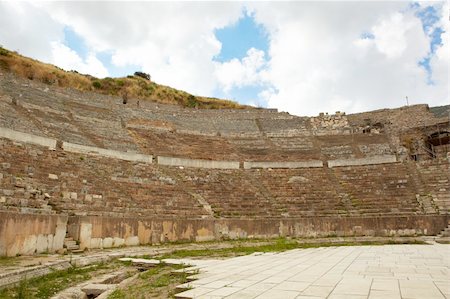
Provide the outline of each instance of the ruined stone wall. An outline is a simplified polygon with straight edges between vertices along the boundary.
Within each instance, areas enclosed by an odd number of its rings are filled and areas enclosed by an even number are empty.
[[[362,130],[367,127],[375,126],[373,125],[378,124],[382,125],[382,129],[397,132],[406,130],[412,128],[432,125],[445,119],[446,118],[437,118],[430,110],[427,104],[422,104],[418,105],[406,106],[393,109],[384,109],[373,111],[354,114],[351,114],[347,116],[349,123],[353,126]]]
[[[59,250],[63,249],[63,244],[66,233],[66,226],[68,218],[66,215],[38,215],[32,214],[12,213],[0,211],[0,256],[30,255],[44,252],[53,253]]]
[[[74,238],[80,242],[80,248],[107,248],[127,245],[158,244],[166,242],[189,241],[207,241],[233,239],[291,237],[364,236],[404,236],[431,235],[439,233],[442,228],[446,226],[448,216],[412,216],[396,217],[383,216],[379,217],[362,217],[342,218],[330,217],[286,219],[279,220],[267,219],[252,220],[226,219],[206,219],[190,220],[176,219],[168,220],[153,218],[147,219],[99,217],[70,217],[69,224],[80,228]]]

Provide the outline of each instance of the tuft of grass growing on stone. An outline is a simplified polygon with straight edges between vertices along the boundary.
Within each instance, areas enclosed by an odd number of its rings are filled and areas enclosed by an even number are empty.
[[[186,249],[176,250],[171,253],[165,254],[159,257],[161,259],[169,258],[204,257],[226,257],[246,255],[258,252],[280,252],[288,250],[300,248],[304,249],[311,248],[341,246],[371,246],[391,244],[425,244],[427,243],[416,239],[412,240],[394,240],[390,239],[373,241],[358,241],[348,240],[332,242],[302,242],[306,240],[296,239],[279,238],[268,244],[261,244],[263,245],[255,244],[256,245],[236,243],[232,247],[213,249]]]
[[[95,272],[102,270],[116,267],[115,263],[107,265],[105,264],[98,264],[85,267],[71,267],[65,270],[60,270],[54,271],[44,276],[40,277],[22,280],[18,285],[0,290],[0,298],[23,298],[30,299],[35,298],[42,299],[51,297],[60,291],[84,281],[89,280]]]
[[[182,266],[161,264],[140,274],[137,279],[133,281],[126,287],[122,289],[117,289],[107,297],[110,299],[132,299],[136,298],[149,299],[157,299],[174,298],[176,286],[187,282],[187,273],[181,273],[173,274],[172,271],[183,267]]]

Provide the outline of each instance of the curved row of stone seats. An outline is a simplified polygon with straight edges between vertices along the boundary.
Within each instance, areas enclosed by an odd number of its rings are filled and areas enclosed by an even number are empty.
[[[146,102],[138,106],[133,102],[124,106],[120,98],[96,94],[92,92],[82,93],[78,91],[53,87],[22,80],[0,77],[0,90],[4,95],[0,97],[0,108],[5,112],[0,114],[0,125],[12,129],[69,142],[123,151],[133,151],[158,155],[194,158],[199,159],[265,161],[280,161],[318,159],[355,158],[369,156],[391,154],[396,151],[387,134],[361,134],[319,136],[312,133],[311,126],[323,125],[320,118],[299,117],[264,109],[234,110],[199,110]],[[393,122],[402,121],[400,116],[410,111],[405,109],[396,109],[374,113],[374,121],[382,120],[386,113]],[[422,105],[409,108],[430,120],[431,115]],[[354,124],[363,126],[364,121],[359,114],[348,116]],[[12,98],[18,99],[19,105],[11,104]],[[328,124],[320,130],[326,132]],[[365,117],[373,115],[362,113]],[[334,130],[332,122],[330,132]]]
[[[91,93],[81,93],[76,91],[44,86],[31,82],[26,81],[22,84],[16,83],[3,79],[0,84],[4,93],[21,100],[25,104],[33,104],[37,107],[51,107],[56,111],[70,112],[74,115],[113,121],[119,121],[118,118],[127,121],[135,117],[143,119],[166,121],[172,123],[177,130],[194,133],[205,134],[221,134],[225,136],[235,136],[241,134],[249,134],[254,136],[264,134],[271,136],[309,135],[307,128],[307,118],[301,118],[284,113],[275,113],[276,110],[261,109],[239,110],[222,110],[218,111],[210,110],[185,109],[168,105],[143,102],[139,106],[132,104],[126,106],[122,105],[120,97],[109,97]],[[256,120],[260,121],[259,125]]]
[[[223,160],[269,161],[286,161],[299,160],[320,159],[321,155],[312,146],[312,141],[298,138],[293,139],[279,138],[229,138],[225,139],[217,136],[198,136],[186,134],[179,134],[168,131],[161,131],[138,129],[128,129],[132,132],[135,142],[139,145],[142,152],[149,154],[198,159]]]
[[[261,137],[257,138],[245,137],[225,138],[218,136],[198,136],[186,134],[180,134],[166,130],[150,130],[139,128],[130,128],[135,141],[139,146],[142,152],[150,154],[199,159],[224,160],[265,161],[300,161],[320,159],[326,160],[340,158],[356,158],[394,154],[385,135],[377,135],[369,139],[366,135],[360,134],[352,136],[348,141],[337,136],[283,137]]]
[[[284,217],[325,216],[337,216],[342,214],[346,214],[345,207],[341,206],[340,201],[336,193],[334,185],[329,181],[327,172],[322,168],[314,169],[297,169],[293,170],[281,169],[265,171],[252,170],[251,174],[262,189],[266,191],[279,207],[280,215]]]
[[[7,102],[6,98],[0,95],[0,126],[2,127],[9,128],[23,132],[27,132],[31,134],[38,135],[44,135],[44,133],[35,126],[29,119],[29,118],[22,115]]]
[[[334,174],[338,183],[337,187],[340,194],[351,212],[366,215],[406,214],[422,213],[418,204],[415,191],[417,187],[411,177],[408,167],[400,163],[390,164],[344,167],[334,168]]]
[[[274,118],[258,119],[258,124],[261,130],[266,136],[271,137],[287,137],[308,136],[312,135],[311,129],[308,117],[292,117],[288,118]]]
[[[450,213],[450,163],[436,163],[436,161],[426,161],[415,164],[418,172],[418,178],[421,182],[423,186],[422,190],[426,195],[431,196],[434,203],[439,210],[443,213]]]
[[[404,166],[394,164],[387,166],[380,166],[376,169],[368,166],[360,167],[349,167],[348,169],[359,174],[352,177],[355,183],[346,187],[346,181],[350,176],[343,170],[334,170],[330,173],[325,169],[300,169],[290,170],[284,169],[237,171],[229,170],[225,171],[196,169],[186,169],[177,172],[183,177],[183,181],[190,189],[195,190],[210,204],[214,212],[223,217],[247,217],[251,216],[278,217],[335,216],[356,216],[406,215],[421,214],[413,191],[410,190],[411,186],[405,187],[404,183],[406,174]],[[371,182],[368,188],[363,186],[367,180]],[[383,176],[389,178],[388,182],[383,181]],[[381,171],[373,174],[372,171]]]
[[[52,93],[39,90],[43,95],[31,93],[27,89],[28,94],[19,98],[19,105],[8,105],[4,96],[1,100],[1,106],[8,107],[8,117],[11,119],[25,120],[29,127],[21,126],[16,125],[17,121],[11,122],[2,122],[3,126],[15,129],[19,127],[26,131],[39,135],[47,136],[72,142],[93,146],[105,147],[118,150],[136,150],[136,145],[125,129],[123,129],[119,118],[113,114],[111,109],[100,108],[93,106],[78,104],[58,95]]]
[[[230,170],[172,167],[79,154],[62,151],[52,151],[43,147],[0,139],[0,165],[1,169],[0,186],[0,208],[24,212],[65,213],[72,215],[94,215],[124,217],[174,217],[197,218],[211,217],[242,218],[287,218],[291,217],[407,215],[424,214],[416,199],[416,190],[426,183],[434,189],[434,194],[448,188],[448,180],[437,178],[438,185],[433,187],[432,178],[426,177],[424,184],[412,179],[407,163],[400,163],[332,168],[246,170],[242,169]],[[437,170],[432,165],[428,166],[424,164],[421,173],[427,174]]]
[[[134,163],[120,160],[55,151],[50,151],[46,148],[32,145],[14,145],[11,141],[1,140],[0,144],[1,188],[1,209],[14,210],[23,212],[64,213],[71,215],[96,215],[130,217],[172,217],[176,216],[196,218],[200,218],[207,214],[199,203],[169,176],[164,175],[158,167],[143,163]]]

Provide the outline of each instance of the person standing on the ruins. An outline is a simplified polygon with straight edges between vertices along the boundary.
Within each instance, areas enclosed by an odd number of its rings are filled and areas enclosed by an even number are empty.
[[[125,91],[122,96],[123,102],[123,104],[127,104],[128,100],[128,95],[126,91]]]

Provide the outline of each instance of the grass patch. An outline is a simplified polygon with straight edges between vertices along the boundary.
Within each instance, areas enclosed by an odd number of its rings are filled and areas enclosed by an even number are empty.
[[[42,299],[51,297],[60,291],[84,281],[91,279],[95,273],[99,273],[103,270],[110,270],[117,267],[118,263],[112,263],[108,264],[101,264],[91,265],[87,267],[72,267],[65,270],[60,270],[52,272],[44,276],[35,278],[22,280],[19,285],[0,290],[0,298],[42,298]]]
[[[202,257],[204,256],[217,257],[221,257],[241,255],[247,255],[256,252],[278,252],[298,248],[300,244],[294,240],[289,240],[284,238],[280,238],[269,244],[257,245],[259,244],[251,245],[243,244],[239,242],[234,246],[228,248],[210,249],[176,250],[171,253],[160,256],[161,259],[168,258]]]
[[[273,243],[260,245],[256,244],[254,245],[237,242],[236,245],[228,248],[210,249],[186,249],[176,250],[172,252],[158,257],[159,259],[174,258],[199,257],[225,257],[246,255],[258,252],[280,252],[288,250],[302,248],[302,249],[323,247],[344,246],[371,246],[392,244],[427,244],[426,242],[414,239],[415,240],[396,240],[388,239],[380,241],[352,241],[326,242],[304,242],[300,239],[292,239],[280,238],[273,241]]]
[[[17,258],[13,257],[2,257],[4,256],[0,257],[0,267],[12,266],[18,264],[18,262]]]
[[[174,298],[175,292],[175,287],[180,284],[187,282],[187,274],[183,273],[175,274],[171,273],[173,270],[182,268],[182,266],[161,264],[140,274],[138,278],[130,283],[125,289],[117,289],[107,297],[109,299],[127,299],[142,298],[146,299],[167,298]]]

